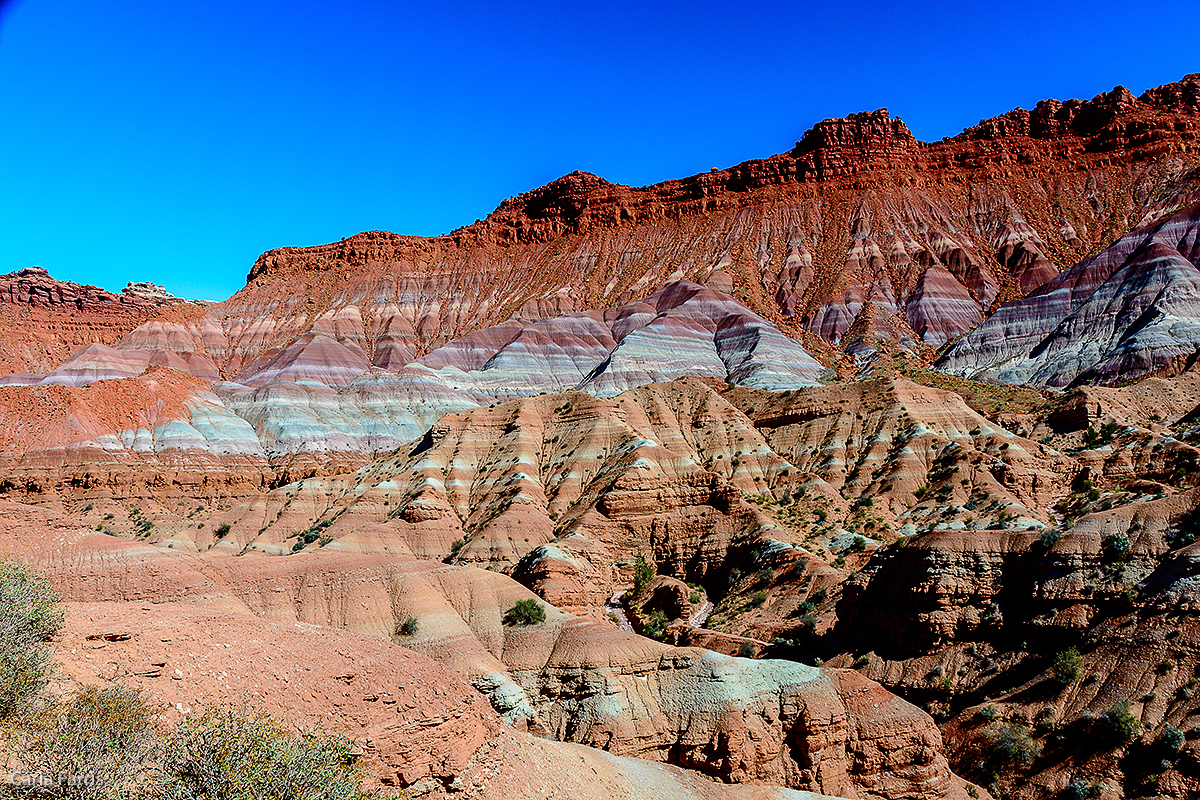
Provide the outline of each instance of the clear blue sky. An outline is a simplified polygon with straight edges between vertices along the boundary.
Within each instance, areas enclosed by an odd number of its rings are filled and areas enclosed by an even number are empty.
[[[128,280],[153,280],[184,296],[223,299],[239,289],[254,258],[268,247],[318,244],[372,228],[432,236],[487,215],[501,200],[579,168],[635,186],[785,151],[819,119],[886,106],[926,141],[954,134],[977,120],[1048,97],[1089,97],[1123,83],[1136,93],[1200,69],[1193,41],[1151,22],[1136,4],[1097,3],[705,2],[438,3],[109,0],[0,0],[0,273],[38,263],[57,277],[119,289]]]

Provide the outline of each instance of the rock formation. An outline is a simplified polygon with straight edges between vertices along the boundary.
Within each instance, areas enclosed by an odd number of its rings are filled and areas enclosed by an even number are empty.
[[[118,295],[96,287],[55,280],[43,267],[29,267],[12,274],[0,275],[0,368],[5,374],[42,373],[50,371],[79,348],[91,343],[113,344],[151,317],[166,313],[187,314],[195,307],[160,290],[151,293],[137,287],[152,287],[153,284],[132,284]]]
[[[987,321],[951,346],[938,363],[938,368],[966,376],[1060,388],[1077,383],[1104,383],[1185,369],[1196,362],[1200,347],[1200,193],[1172,197],[1166,208],[1157,209],[1143,224],[1094,257],[1081,261],[1026,297],[1000,307]]]

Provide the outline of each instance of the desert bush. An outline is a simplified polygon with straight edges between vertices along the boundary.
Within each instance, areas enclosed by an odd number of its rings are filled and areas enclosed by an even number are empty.
[[[648,637],[661,641],[665,638],[665,630],[669,621],[664,612],[660,610],[654,610],[647,618],[643,628],[643,634]]]
[[[408,615],[397,627],[397,633],[402,636],[406,637],[415,635],[418,629],[418,619],[412,615]]]
[[[1063,687],[1069,686],[1078,679],[1082,665],[1082,658],[1077,648],[1072,647],[1058,653],[1055,657],[1052,669],[1056,683]]]
[[[1048,528],[1041,533],[1035,545],[1045,551],[1050,550],[1061,538],[1061,532],[1053,528]]]
[[[1097,782],[1080,779],[1074,779],[1065,786],[1057,795],[1058,800],[1093,800],[1101,796],[1103,789],[1102,785]]]
[[[1105,537],[1102,543],[1102,554],[1105,561],[1109,563],[1123,562],[1128,555],[1131,546],[1129,539],[1122,534],[1115,533]]]
[[[1028,728],[1020,725],[1001,725],[987,735],[989,760],[995,768],[1001,769],[1028,766],[1039,753],[1039,749]]]
[[[252,713],[243,708],[227,706],[207,710],[203,714],[186,718],[166,740],[162,762],[163,797],[167,800],[361,800],[373,795],[362,790],[360,773],[352,763],[353,743],[348,739],[318,730],[301,735],[285,729],[282,723],[263,712]]]
[[[57,595],[46,580],[13,561],[0,560],[0,722],[30,707],[31,701],[45,685],[53,666],[48,640],[61,628],[63,617]]]
[[[1140,721],[1132,714],[1129,701],[1125,700],[1112,705],[1096,719],[1097,731],[1106,742],[1115,746],[1124,746],[1135,738],[1140,728]]]
[[[532,598],[519,600],[504,614],[503,624],[507,626],[524,626],[540,624],[545,621],[546,615],[545,610],[537,600]]]
[[[1155,744],[1161,751],[1171,756],[1177,756],[1182,749],[1185,739],[1183,732],[1171,724],[1167,724],[1157,738]]]
[[[800,617],[796,630],[797,635],[811,636],[815,635],[818,625],[818,619],[812,613],[806,613]]]
[[[22,771],[39,779],[39,796],[67,800],[113,800],[131,795],[150,781],[159,746],[154,723],[156,709],[139,692],[119,685],[103,688],[83,687],[67,700],[48,705],[13,737]]]

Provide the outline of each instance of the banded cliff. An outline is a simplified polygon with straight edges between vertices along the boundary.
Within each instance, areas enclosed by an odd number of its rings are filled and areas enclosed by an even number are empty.
[[[401,344],[412,359],[481,327],[516,316],[534,319],[629,302],[681,277],[731,292],[756,312],[790,329],[837,343],[857,321],[884,339],[937,346],[975,327],[1002,302],[1023,296],[1145,220],[1170,210],[1170,198],[1191,184],[1200,151],[1200,78],[1194,75],[1135,97],[1121,86],[1089,101],[1043,101],[1030,111],[1018,109],[935,143],[922,143],[884,109],[817,124],[787,153],[652,186],[628,188],[579,171],[503,203],[487,219],[440,237],[422,238],[372,231],[319,247],[273,249],[257,259],[246,287],[223,305],[225,320],[237,319],[228,361],[231,366],[280,347],[330,313],[346,313],[372,357],[378,344]]]

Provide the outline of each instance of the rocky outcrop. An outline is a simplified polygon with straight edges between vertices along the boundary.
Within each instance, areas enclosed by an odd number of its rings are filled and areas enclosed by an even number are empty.
[[[795,341],[727,295],[680,280],[636,303],[599,312],[585,312],[532,323],[515,320],[483,330],[442,347],[419,360],[455,390],[495,397],[578,390],[610,398],[632,387],[693,375],[778,391],[814,385],[829,372]]]
[[[618,308],[569,314],[542,321],[514,319],[448,343],[414,362],[391,362],[395,350],[383,352],[384,367],[371,364],[358,314],[338,313],[281,349],[239,366],[231,381],[222,381],[221,354],[231,346],[231,339],[210,317],[181,323],[155,321],[141,326],[114,347],[96,344],[85,347],[47,375],[0,376],[0,385],[59,385],[81,387],[100,381],[135,378],[151,367],[168,367],[215,383],[214,392],[254,428],[264,451],[275,459],[303,455],[329,459],[347,455],[362,462],[421,436],[441,416],[500,398],[576,389],[608,397],[635,386],[692,374],[776,391],[814,385],[829,373],[803,346],[726,294],[679,280],[645,299]]]
[[[42,267],[29,267],[7,275],[0,275],[0,371],[19,375],[49,372],[77,350],[91,343],[112,345],[150,318],[165,313],[195,313],[195,307],[169,308],[165,306],[187,302],[167,295],[151,294],[129,288],[117,295],[97,287],[56,280]]]
[[[703,585],[712,597],[723,597],[739,579],[780,558],[797,578],[811,579],[810,569],[834,571],[826,563],[854,543],[855,532],[887,541],[922,528],[982,529],[997,522],[1040,529],[1047,524],[1046,506],[1075,466],[1056,451],[1012,434],[975,413],[956,395],[896,379],[876,379],[864,383],[774,393],[760,390],[715,388],[694,379],[645,386],[607,400],[578,392],[529,398],[446,416],[420,442],[372,462],[351,475],[314,477],[229,511],[230,534],[220,547],[280,553],[322,547],[368,552],[397,552],[513,570],[514,577],[555,603],[601,620],[613,590],[631,581],[635,554],[641,552],[665,575]]]
[[[862,664],[866,674],[951,720],[944,729],[954,742],[954,763],[971,778],[986,782],[1014,797],[1032,798],[1059,791],[1081,775],[1112,787],[1119,796],[1139,796],[1152,786],[1186,795],[1195,790],[1193,733],[1156,756],[1170,730],[1189,731],[1197,712],[1193,674],[1200,666],[1187,638],[1196,623],[1194,597],[1200,495],[1196,490],[1167,496],[1142,494],[1134,488],[1125,492],[1106,492],[1103,502],[1045,533],[935,531],[875,553],[867,567],[844,585],[837,630],[820,645],[834,665]],[[1025,731],[1039,756],[1026,764],[998,768],[993,744],[1002,731]],[[1134,725],[1128,747],[1107,737],[1101,715],[1126,702]]]

